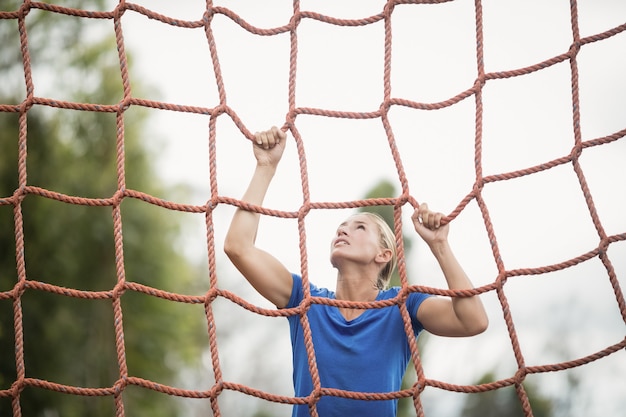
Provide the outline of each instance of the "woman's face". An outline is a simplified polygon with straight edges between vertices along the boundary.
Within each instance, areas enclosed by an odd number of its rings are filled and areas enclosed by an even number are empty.
[[[356,214],[350,217],[339,226],[336,233],[331,242],[331,250],[330,254],[331,262],[334,267],[339,267],[342,261],[347,260],[362,263],[369,263],[374,261],[376,255],[380,253],[382,249],[380,243],[380,233],[376,224],[368,216]]]

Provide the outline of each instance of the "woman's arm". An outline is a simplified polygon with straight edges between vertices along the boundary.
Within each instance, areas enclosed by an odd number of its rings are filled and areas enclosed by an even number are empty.
[[[285,307],[290,299],[293,283],[291,275],[284,265],[271,255],[255,246],[256,237],[258,229],[260,214],[237,208],[232,220],[224,242],[224,251],[234,265],[260,294],[279,308]],[[253,176],[241,201],[260,206],[262,204],[286,145],[286,134],[277,128],[272,126],[272,129],[255,134],[253,149],[257,163]]]
[[[440,336],[472,336],[484,332],[488,326],[488,318],[479,295],[469,297],[431,297],[425,300],[418,309],[417,317],[427,331]],[[473,285],[456,258],[447,240],[449,224],[441,225],[442,214],[430,211],[424,202],[414,213],[412,218],[416,231],[428,245],[439,264],[450,289],[472,289]]]

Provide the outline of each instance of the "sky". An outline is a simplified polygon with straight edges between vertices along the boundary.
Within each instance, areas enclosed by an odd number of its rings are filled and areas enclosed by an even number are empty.
[[[513,277],[504,286],[526,365],[549,364],[586,356],[624,339],[625,328],[603,265],[596,258],[563,271],[537,276]],[[594,249],[600,243],[571,163],[532,175],[486,185],[483,192],[505,269],[531,268],[560,263]],[[488,81],[483,90],[482,173],[486,176],[528,168],[571,154],[573,141],[571,69],[567,61],[528,75]],[[437,5],[396,5],[392,20],[391,97],[427,103],[443,102],[472,87],[477,75],[474,1],[459,0]],[[345,28],[303,18],[299,26],[295,106],[359,112],[378,111],[383,98],[384,23]],[[449,215],[472,189],[476,176],[474,155],[475,104],[473,96],[454,105],[430,111],[393,106],[388,114],[412,195],[416,200]],[[380,119],[353,120],[300,115],[295,121],[304,143],[311,202],[358,201],[377,181],[389,180],[399,189],[398,175]],[[211,21],[228,103],[251,132],[283,124],[288,108],[289,33],[266,37],[251,34],[224,15],[216,14]],[[204,29],[180,29],[127,10],[122,20],[126,48],[135,56],[131,79],[150,84],[156,91],[140,98],[211,108],[220,103]],[[485,73],[529,67],[569,50],[572,40],[569,2],[564,0],[482,1]],[[219,341],[225,379],[283,395],[292,393],[288,329],[285,319],[257,317],[223,300],[218,300],[218,330],[222,311],[223,329],[238,328]],[[151,109],[147,137],[157,153],[157,171],[164,183],[177,186],[183,203],[202,205],[210,198],[207,116]],[[581,122],[582,141],[609,135],[626,128],[626,32],[582,47],[578,57]],[[511,377],[517,368],[497,297],[492,291],[482,296],[490,317],[491,327],[482,335],[468,339],[447,339],[428,335],[423,354],[426,377],[452,383],[471,384],[490,370],[499,378]],[[626,233],[626,163],[626,138],[585,150],[579,159],[606,234]],[[583,390],[597,388],[574,405],[586,416],[616,415],[626,406],[618,384],[626,373],[624,351],[574,371],[528,376],[529,380],[554,396],[564,389],[565,375],[581,377]],[[477,287],[494,282],[498,272],[478,205],[473,200],[451,224],[450,240],[455,253]],[[255,165],[250,145],[226,115],[218,118],[216,167],[219,196],[242,197]],[[328,260],[329,242],[338,224],[349,214],[349,210],[315,210],[306,217],[308,265],[311,281],[333,289],[336,274]],[[302,184],[295,144],[290,135],[285,154],[264,205],[279,210],[296,211],[303,202]],[[292,272],[301,269],[296,221],[263,217],[257,243],[279,257]],[[256,1],[216,1],[255,27],[267,29],[285,25],[293,14],[292,3],[286,0]],[[578,2],[580,37],[597,34],[626,22],[626,3],[619,0],[586,0]],[[219,284],[258,305],[271,307],[253,292],[222,254],[221,244],[234,208],[223,204],[214,211]],[[415,241],[407,262],[411,282],[445,288],[445,282],[433,258],[410,227],[411,206],[403,207],[404,231]],[[344,19],[366,18],[382,11],[385,2],[369,0],[331,1],[300,1],[300,9]],[[204,1],[135,0],[140,5],[170,17],[194,21],[202,19]],[[190,258],[202,263],[206,258],[204,216],[191,214],[181,245]],[[454,415],[463,395],[427,388],[422,399],[427,416]],[[608,252],[623,290],[626,286],[626,241],[611,245]],[[203,372],[185,371],[182,383],[193,389],[206,389],[211,363],[207,356]],[[226,391],[220,401],[224,411],[258,406],[260,402]],[[290,407],[265,404],[277,415],[289,415]],[[200,414],[197,400],[191,408]]]

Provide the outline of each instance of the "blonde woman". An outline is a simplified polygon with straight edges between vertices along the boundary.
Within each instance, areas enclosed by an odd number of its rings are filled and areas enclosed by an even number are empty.
[[[402,379],[410,359],[410,351],[400,312],[397,306],[364,310],[313,304],[308,313],[321,387],[363,392],[387,393],[400,390]],[[330,247],[330,260],[337,273],[335,292],[310,284],[311,296],[362,302],[390,299],[398,294],[400,288],[387,288],[396,260],[395,237],[385,222],[376,214],[360,213],[349,217],[338,227]],[[259,293],[278,308],[296,307],[304,297],[300,275],[290,272],[277,258],[255,245],[260,215],[237,208],[224,243],[224,250],[233,264]],[[479,296],[448,298],[412,292],[406,302],[416,336],[423,330],[442,336],[456,337],[477,335],[488,327],[488,319]],[[450,289],[471,289],[472,284],[454,255],[447,238],[450,225],[441,225],[442,214],[431,211],[423,202],[411,217],[417,234],[426,242],[439,264]],[[266,131],[256,133],[252,146],[256,162],[256,168],[242,201],[261,206],[286,145],[286,133],[273,126]],[[358,416],[395,417],[398,400],[358,400],[324,395],[316,405],[320,417],[341,416]],[[290,316],[289,321],[291,334],[294,390],[297,397],[309,396],[313,388],[299,316]],[[292,413],[294,417],[310,416],[308,405],[295,405]]]

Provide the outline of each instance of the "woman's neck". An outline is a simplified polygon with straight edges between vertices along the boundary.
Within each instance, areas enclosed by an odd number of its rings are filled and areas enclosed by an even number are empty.
[[[341,300],[367,302],[376,300],[379,290],[376,285],[377,277],[362,271],[351,271],[349,272],[343,271],[337,273],[336,298]]]
[[[380,290],[376,287],[376,278],[373,279],[365,274],[345,274],[338,273],[337,280],[336,299],[348,301],[367,302],[375,301]],[[357,318],[367,310],[365,309],[339,307],[339,311],[346,321],[351,321]]]

